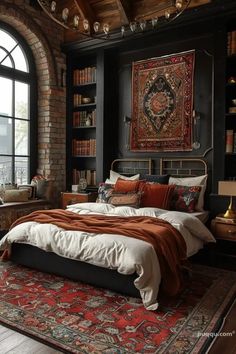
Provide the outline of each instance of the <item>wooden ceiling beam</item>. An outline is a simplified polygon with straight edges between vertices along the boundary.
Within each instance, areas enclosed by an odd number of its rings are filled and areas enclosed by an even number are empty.
[[[96,17],[92,9],[87,0],[73,0],[76,7],[76,8],[80,14],[81,17],[85,18],[90,22],[88,23],[92,24],[96,21]]]
[[[131,20],[131,14],[130,3],[126,0],[116,0],[116,2],[120,15],[121,23],[124,25],[129,24]]]

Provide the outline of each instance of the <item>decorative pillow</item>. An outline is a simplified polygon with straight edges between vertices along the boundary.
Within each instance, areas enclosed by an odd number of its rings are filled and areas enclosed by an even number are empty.
[[[148,182],[153,182],[161,184],[168,184],[169,178],[171,176],[167,175],[153,175],[145,174],[141,174],[140,179],[143,179],[147,181]]]
[[[110,184],[104,183],[100,183],[99,185],[98,192],[98,196],[96,200],[97,203],[108,203],[108,201],[111,196],[114,189],[114,186]]]
[[[36,195],[36,185],[24,184],[26,185],[18,185],[18,189],[20,190],[24,189],[22,190],[28,190],[28,198],[31,199],[35,199]]]
[[[195,211],[196,205],[198,201],[202,187],[200,186],[184,186],[176,185],[173,193],[170,205],[170,208],[173,210],[185,212],[189,212],[190,213]]]
[[[172,184],[186,186],[201,186],[201,190],[199,198],[197,204],[195,208],[196,211],[203,211],[204,209],[204,196],[206,188],[207,180],[208,175],[201,175],[203,176],[189,177],[180,178],[176,177],[170,177],[169,180],[169,184]]]
[[[25,189],[21,190],[15,189],[11,189],[13,190],[5,190],[4,197],[4,202],[24,202],[28,201],[28,190]]]
[[[109,204],[111,204],[114,206],[128,206],[136,208],[139,208],[140,204],[140,200],[141,194],[139,193],[129,193],[123,194],[115,193],[113,192],[111,197],[109,199]]]
[[[142,189],[143,185],[146,182],[142,180],[124,180],[120,178],[118,178],[117,181],[114,186],[114,192],[119,193],[129,193],[136,192],[141,189]]]
[[[144,187],[141,202],[141,206],[144,207],[154,207],[163,209],[168,210],[170,205],[171,198],[175,187],[174,185],[167,185],[147,182]]]
[[[10,184],[5,184],[4,186],[4,190],[16,190],[17,188],[17,184],[13,184],[9,183]]]
[[[31,185],[35,186],[36,190],[36,197],[39,198],[43,199],[47,199],[49,200],[50,198],[52,186],[49,180],[44,177],[45,176],[39,175],[37,175],[33,177],[31,181]]]
[[[115,184],[118,178],[120,178],[124,180],[139,180],[140,174],[137,174],[129,177],[127,176],[122,175],[114,171],[110,170],[110,175],[109,179],[106,179],[105,183],[110,184]]]

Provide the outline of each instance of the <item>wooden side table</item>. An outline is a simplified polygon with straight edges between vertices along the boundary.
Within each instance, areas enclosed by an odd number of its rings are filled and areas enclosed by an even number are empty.
[[[218,265],[226,268],[236,270],[236,220],[230,219],[224,219],[221,215],[212,220],[211,225],[211,230],[217,242],[216,241],[215,247],[212,248],[212,258],[214,265]]]
[[[78,203],[91,202],[95,202],[97,198],[97,192],[80,193],[62,192],[61,195],[61,205],[62,209],[66,209],[67,205],[75,204]]]

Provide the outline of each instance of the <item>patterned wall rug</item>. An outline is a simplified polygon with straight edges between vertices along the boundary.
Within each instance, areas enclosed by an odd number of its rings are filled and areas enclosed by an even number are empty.
[[[132,63],[132,107],[131,134],[130,138],[131,146],[131,151],[192,151],[192,119],[193,99],[194,71],[195,53],[192,49],[191,51],[179,53],[161,57],[146,59]]]
[[[164,298],[160,299],[160,308],[156,311],[149,311],[145,310],[140,300],[83,284],[15,265],[8,263],[0,263],[0,322],[56,348],[67,353],[109,354],[158,353],[200,353],[208,342],[208,336],[201,334],[208,333],[214,333],[220,325],[223,316],[229,307],[235,295],[236,273],[224,270],[197,265],[193,266],[192,276],[188,280],[186,288],[179,297],[170,299]]]

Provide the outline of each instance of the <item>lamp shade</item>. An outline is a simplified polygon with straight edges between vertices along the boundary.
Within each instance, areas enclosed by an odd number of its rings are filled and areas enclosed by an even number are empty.
[[[230,196],[236,196],[236,181],[219,181],[218,184],[218,193],[219,195]]]

